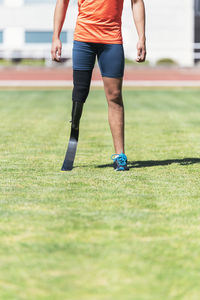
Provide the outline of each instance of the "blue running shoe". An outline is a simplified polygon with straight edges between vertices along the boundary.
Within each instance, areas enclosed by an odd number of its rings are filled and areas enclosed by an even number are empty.
[[[127,156],[123,153],[119,154],[113,154],[111,157],[112,160],[114,161],[113,166],[116,171],[127,171],[130,169],[127,166]]]

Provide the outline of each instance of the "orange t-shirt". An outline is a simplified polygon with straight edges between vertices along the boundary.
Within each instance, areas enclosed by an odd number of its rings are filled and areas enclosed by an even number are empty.
[[[111,44],[122,44],[121,23],[121,18],[123,6],[123,0],[78,0],[78,5],[79,11],[74,35],[74,39],[78,41],[98,43]]]

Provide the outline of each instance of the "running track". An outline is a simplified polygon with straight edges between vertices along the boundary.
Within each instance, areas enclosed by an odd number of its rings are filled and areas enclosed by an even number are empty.
[[[200,68],[189,69],[191,68],[142,68],[144,67],[134,68],[126,67],[125,72],[124,81],[124,85],[129,86],[142,87],[140,86],[155,87],[159,86],[162,87],[176,87],[183,86],[200,87]],[[72,72],[71,68],[62,68],[0,68],[0,87],[61,87],[72,86]],[[96,67],[93,73],[92,86],[102,86],[102,80],[99,71]]]

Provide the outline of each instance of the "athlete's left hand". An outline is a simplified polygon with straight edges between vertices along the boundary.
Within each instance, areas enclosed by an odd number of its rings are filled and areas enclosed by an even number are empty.
[[[146,57],[146,46],[145,41],[143,41],[139,40],[137,44],[137,55],[136,62],[140,63],[145,61]]]
[[[52,43],[51,54],[53,62],[54,61],[60,62],[61,57],[62,45],[62,44],[59,38],[57,37],[58,38],[53,38]]]

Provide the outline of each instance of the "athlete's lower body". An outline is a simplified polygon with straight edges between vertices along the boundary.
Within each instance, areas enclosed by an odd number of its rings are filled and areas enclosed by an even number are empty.
[[[79,105],[81,108],[86,100],[89,92],[92,74],[96,58],[97,57],[104,85],[104,88],[108,105],[108,118],[113,140],[116,155],[114,161],[115,169],[120,170],[127,170],[126,163],[126,159],[124,155],[124,109],[122,97],[122,85],[124,70],[124,56],[123,45],[119,44],[105,44],[74,41],[73,50],[73,81],[74,85],[72,98],[73,100],[73,106]],[[119,164],[121,159],[122,166]]]

